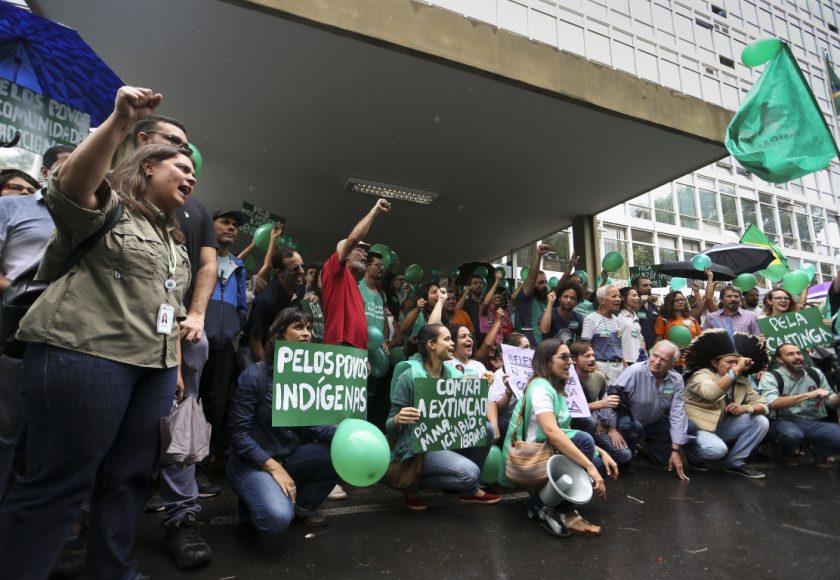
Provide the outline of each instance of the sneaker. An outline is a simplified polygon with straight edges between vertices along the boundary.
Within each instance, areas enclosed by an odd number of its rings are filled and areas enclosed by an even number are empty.
[[[538,522],[542,528],[550,535],[560,538],[568,538],[571,534],[555,515],[552,509],[545,506],[540,507],[542,508],[528,510],[528,517]]]
[[[462,503],[483,504],[495,504],[500,502],[500,496],[487,492],[482,493],[484,494],[479,495],[463,496],[459,498]]]
[[[348,496],[345,490],[339,485],[335,485],[335,486],[328,496],[327,499],[333,500],[337,500],[346,499]]]
[[[196,469],[195,475],[198,491],[198,497],[203,498],[208,498],[217,496],[221,491],[221,487],[213,483],[207,474],[202,470]]]
[[[753,469],[744,463],[743,465],[725,468],[726,472],[737,474],[747,478],[758,479],[765,478],[766,474]]]
[[[327,526],[327,520],[323,513],[316,511],[305,516],[302,516],[301,519],[303,524],[308,527],[319,528]]]
[[[204,541],[199,532],[197,522],[193,514],[189,514],[175,526],[167,527],[165,533],[165,541],[167,549],[174,558],[178,567],[184,569],[197,567],[209,563],[211,559],[211,551],[209,545]]]
[[[144,508],[144,512],[149,513],[162,512],[165,508],[165,503],[162,499],[159,492],[157,490],[146,502]]]
[[[706,472],[710,470],[707,464],[703,462],[689,460],[687,463],[688,468],[695,471],[702,472]]]
[[[427,505],[419,495],[415,495],[410,497],[406,495],[405,498],[405,505],[409,510],[416,511],[422,511],[427,509]]]

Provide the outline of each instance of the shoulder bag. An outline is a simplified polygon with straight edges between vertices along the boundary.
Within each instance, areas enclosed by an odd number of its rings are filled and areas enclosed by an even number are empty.
[[[517,440],[517,434],[529,403],[527,392],[530,387],[530,383],[523,393],[523,400],[514,430],[511,436],[511,440],[505,465],[505,477],[518,486],[526,488],[535,488],[542,487],[548,480],[548,475],[546,469],[547,462],[555,452],[547,440],[541,443],[535,442],[527,442],[527,423],[523,428],[523,440]],[[530,420],[530,413],[527,414]]]

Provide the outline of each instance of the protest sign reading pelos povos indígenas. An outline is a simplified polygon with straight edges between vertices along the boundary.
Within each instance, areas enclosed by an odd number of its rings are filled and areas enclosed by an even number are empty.
[[[345,418],[365,419],[367,400],[367,351],[345,346],[278,341],[275,348],[274,384],[272,414],[272,426],[284,427],[326,425],[338,424]]]
[[[414,384],[414,405],[420,413],[420,419],[413,427],[413,436],[412,451],[416,453],[450,449],[460,449],[481,446],[487,444],[486,431],[486,416],[488,385],[487,380],[460,378],[458,379],[415,379]]]

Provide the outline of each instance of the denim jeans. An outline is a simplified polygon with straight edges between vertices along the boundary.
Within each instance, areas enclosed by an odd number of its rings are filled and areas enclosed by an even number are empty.
[[[754,415],[744,414],[737,416],[727,414],[721,421],[714,432],[698,430],[696,439],[692,445],[687,446],[686,453],[689,459],[700,462],[722,460],[725,468],[742,466],[752,452],[763,440],[769,428],[769,420],[763,415]],[[732,444],[731,450],[727,444]]]
[[[147,481],[159,452],[159,420],[167,411],[175,393],[176,369],[154,369],[138,367],[40,343],[29,343],[24,364],[25,398],[28,416],[26,474],[13,488],[0,508],[0,560],[5,580],[45,578],[50,574],[85,498],[91,493],[92,504],[86,577],[95,580],[130,579],[138,577],[137,562],[130,559],[146,493]]]
[[[5,486],[13,463],[17,447],[25,426],[25,408],[23,390],[23,364],[21,360],[0,354],[0,500],[5,492]]]
[[[195,464],[186,466],[170,465],[160,467],[160,495],[166,506],[163,521],[164,526],[175,526],[189,515],[197,516],[202,509],[198,501],[198,492],[195,476]],[[206,335],[201,338],[196,344],[181,340],[182,356],[181,370],[184,387],[184,397],[192,396],[198,399],[201,373],[209,356],[209,347]]]
[[[451,450],[440,450],[426,453],[419,481],[419,488],[428,487],[457,492],[465,496],[477,494],[481,470],[475,463],[458,452]]]
[[[302,445],[280,463],[296,483],[297,493],[296,505],[286,496],[270,474],[234,454],[228,459],[227,472],[229,483],[240,500],[240,514],[244,520],[248,521],[262,534],[278,534],[286,531],[296,512],[304,516],[315,512],[338,482],[338,476],[333,468],[330,456],[330,445],[321,441]]]
[[[667,465],[671,451],[670,420],[669,416],[664,416],[652,424],[645,426],[639,421],[633,420],[628,416],[624,415],[619,417],[617,427],[635,457],[638,442],[643,435],[645,440],[645,447],[652,457],[661,464]],[[690,439],[697,434],[697,426],[689,419],[687,433]],[[687,447],[694,444],[689,443]]]
[[[770,438],[777,437],[781,447],[783,455],[789,457],[794,455],[802,443],[810,444],[816,457],[821,460],[833,455],[840,454],[840,424],[810,419],[785,418],[771,421]]]

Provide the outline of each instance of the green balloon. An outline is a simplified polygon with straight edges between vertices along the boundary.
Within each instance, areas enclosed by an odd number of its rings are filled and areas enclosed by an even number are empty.
[[[390,450],[387,440],[380,430],[369,422],[359,419],[347,418],[340,423],[333,437],[330,451],[332,463],[338,475],[349,484],[360,487],[372,485],[379,481],[386,471],[390,462]]]
[[[557,286],[559,282],[559,278],[552,276],[548,281],[548,289],[550,290],[554,290]]]
[[[811,264],[804,264],[800,269],[807,274],[809,278],[809,283],[814,278],[816,271],[815,265]]]
[[[406,359],[404,353],[404,347],[400,346],[389,349],[391,366],[396,366],[396,364]]]
[[[807,273],[798,269],[797,271],[791,271],[784,275],[783,280],[782,287],[793,295],[795,296],[799,294],[808,287],[809,282],[809,278]]]
[[[459,277],[460,276],[460,272],[459,268],[455,267],[454,267],[450,269],[449,274],[450,278],[455,279]]]
[[[372,252],[378,253],[382,256],[383,270],[388,270],[391,264],[391,251],[389,247],[383,244],[376,243],[369,249],[369,253]]]
[[[417,264],[412,264],[405,269],[404,276],[406,281],[412,284],[418,284],[422,280],[423,276],[423,270],[421,266]]]
[[[203,159],[201,154],[197,147],[193,143],[188,143],[191,153],[190,157],[193,162],[194,166],[194,175],[197,180],[199,178],[202,171],[203,163]]]
[[[474,270],[473,274],[482,278],[486,278],[488,276],[489,272],[488,268],[484,266],[479,266]]]
[[[579,277],[582,285],[586,285],[588,282],[588,274],[583,270],[576,270],[573,274]]]
[[[503,290],[508,289],[509,285],[508,280],[504,278],[499,281],[498,288]]]
[[[371,364],[371,375],[377,378],[381,378],[387,374],[390,367],[390,358],[381,347],[374,350],[369,351],[369,360]]]
[[[679,325],[673,325],[668,332],[668,339],[681,348],[689,346],[691,342],[692,338],[691,332],[685,326]]]
[[[487,484],[497,483],[502,464],[503,456],[500,448],[496,445],[492,445],[490,450],[485,460],[484,466],[481,473],[480,482]]]
[[[389,252],[389,268],[395,268],[398,266],[400,262],[398,254],[392,249]]]
[[[371,350],[379,349],[382,345],[384,341],[384,336],[382,328],[375,326],[368,326],[368,349]]]
[[[432,281],[437,282],[442,278],[444,274],[442,269],[438,267],[436,267],[432,269],[431,273],[431,277]]]
[[[774,57],[782,48],[782,41],[776,38],[769,38],[759,40],[747,46],[742,50],[741,57],[742,63],[748,67],[755,67],[765,63]]]
[[[520,272],[520,279],[524,281],[525,280],[526,280],[528,276],[530,271],[530,266],[525,266],[527,267],[522,268]]]
[[[756,278],[753,274],[749,273],[742,273],[736,277],[733,281],[733,285],[739,289],[743,292],[748,292],[756,286],[757,282]]]
[[[703,254],[699,254],[692,257],[690,261],[696,270],[703,271],[711,266],[712,262],[709,256]]]
[[[787,267],[782,264],[772,264],[765,269],[759,272],[760,274],[771,282],[775,283],[781,281],[785,275],[788,271]]]
[[[298,240],[294,243],[296,243],[296,248],[299,253],[303,256],[304,255],[308,252],[308,246],[305,242]]]
[[[271,223],[267,223],[258,227],[253,234],[254,245],[262,251],[267,251],[270,243],[271,233],[273,226]]]
[[[614,272],[618,270],[623,266],[624,262],[624,257],[620,253],[613,251],[606,254],[602,260],[602,267],[605,271],[610,272]]]
[[[687,284],[687,279],[680,277],[672,277],[671,279],[670,286],[673,291],[677,291],[683,289]]]
[[[248,255],[244,261],[244,264],[247,272],[253,272],[255,267],[256,267],[256,261],[253,255]]]

